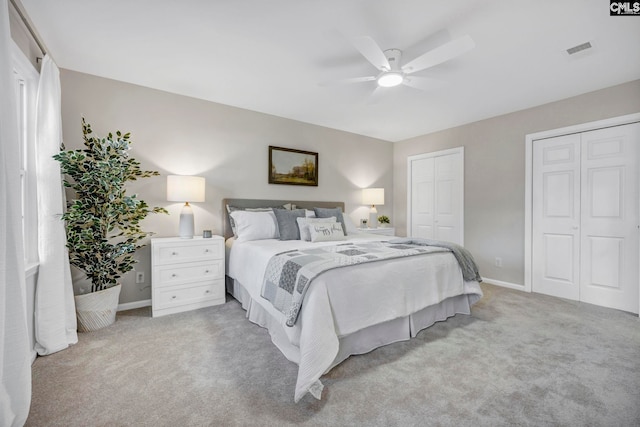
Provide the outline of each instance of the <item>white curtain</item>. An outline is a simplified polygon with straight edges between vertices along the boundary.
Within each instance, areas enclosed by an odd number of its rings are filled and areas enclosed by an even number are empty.
[[[0,165],[0,426],[23,426],[29,413],[31,394],[31,375],[29,341],[26,311],[25,271],[21,217],[21,199],[19,138],[11,54],[10,49],[10,37],[7,0],[0,0],[0,95]]]
[[[61,216],[65,209],[64,195],[62,186],[60,164],[51,157],[59,152],[62,139],[61,108],[61,92],[59,70],[48,54],[43,59],[40,75],[36,107],[36,164],[38,207],[38,243],[39,265],[35,302],[35,329],[36,349],[39,355],[47,355],[64,349],[78,341],[75,308],[68,253],[65,246],[66,240],[64,225]]]

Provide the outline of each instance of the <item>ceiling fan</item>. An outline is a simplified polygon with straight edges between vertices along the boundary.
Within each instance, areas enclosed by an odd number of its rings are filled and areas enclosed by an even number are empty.
[[[354,46],[368,61],[381,72],[375,76],[358,77],[342,80],[341,83],[354,83],[376,81],[379,87],[387,88],[397,86],[402,84],[422,90],[426,89],[418,76],[412,76],[412,74],[440,64],[463,54],[474,48],[476,44],[471,37],[467,35],[446,43],[423,54],[401,66],[402,51],[398,49],[388,49],[383,51],[371,37],[365,36],[359,37],[353,40]]]

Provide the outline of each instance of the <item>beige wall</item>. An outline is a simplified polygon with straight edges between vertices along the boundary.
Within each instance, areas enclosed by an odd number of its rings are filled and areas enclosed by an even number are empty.
[[[82,143],[81,117],[85,117],[99,136],[118,130],[132,132],[132,155],[141,162],[143,168],[157,170],[164,176],[151,178],[132,185],[131,189],[151,205],[167,207],[171,215],[154,216],[145,220],[145,229],[163,236],[177,235],[180,204],[166,202],[166,174],[200,175],[206,177],[206,202],[193,204],[196,234],[201,234],[203,229],[212,229],[220,235],[222,217],[221,202],[222,198],[270,198],[275,199],[345,201],[347,213],[356,221],[367,216],[368,209],[361,205],[361,188],[373,186],[386,188],[386,204],[378,209],[381,214],[392,215],[393,179],[392,169],[393,147],[391,143],[344,132],[111,80],[67,70],[61,70],[63,126],[63,137],[66,148],[80,148]],[[319,187],[312,187],[268,184],[268,145],[302,149],[319,153]],[[134,283],[134,276],[131,272],[124,279],[121,303],[150,299],[150,289]],[[147,246],[139,252],[140,263],[135,268],[145,272],[148,286],[150,277],[150,254]]]
[[[524,201],[525,179],[525,138],[527,134],[640,112],[640,80],[631,82],[552,103],[410,139],[394,144],[394,223],[399,234],[406,234],[407,204],[407,156],[465,146],[465,245],[474,255],[479,265],[482,276],[514,284],[524,285]],[[494,263],[495,257],[502,257],[503,268],[495,268]]]

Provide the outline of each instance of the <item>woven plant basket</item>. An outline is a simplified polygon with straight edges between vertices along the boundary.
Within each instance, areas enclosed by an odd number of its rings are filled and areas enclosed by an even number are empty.
[[[115,322],[119,296],[121,289],[121,285],[117,285],[101,291],[75,296],[76,312],[79,332],[90,332],[98,330],[111,325]]]

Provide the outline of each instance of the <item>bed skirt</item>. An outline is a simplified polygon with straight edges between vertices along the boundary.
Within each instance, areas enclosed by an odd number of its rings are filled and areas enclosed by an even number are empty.
[[[348,335],[339,337],[339,349],[334,361],[324,374],[352,355],[365,354],[379,347],[396,342],[408,340],[417,335],[420,331],[457,314],[464,314],[469,315],[471,311],[471,305],[479,299],[474,295],[458,295],[447,299],[437,304],[425,308],[408,316],[373,325]],[[246,316],[252,322],[267,329],[270,334],[272,341],[287,359],[298,364],[300,363],[300,349],[290,341],[284,321],[280,320],[269,313],[268,309],[253,299],[249,293],[238,281],[226,276],[226,283],[227,291],[237,300],[241,303],[243,309],[247,312]]]

